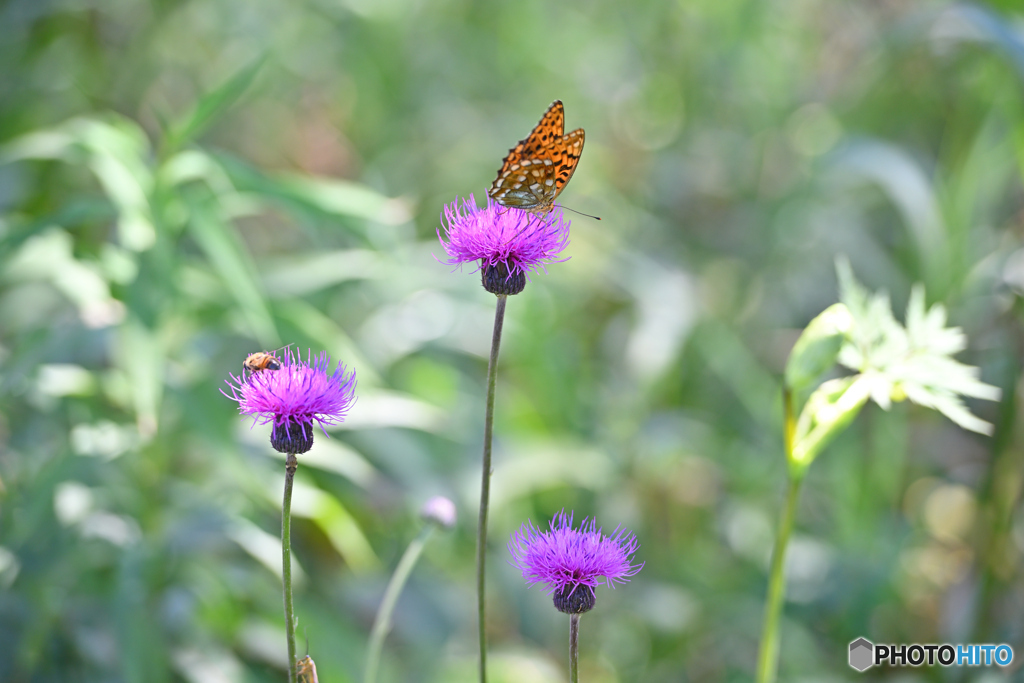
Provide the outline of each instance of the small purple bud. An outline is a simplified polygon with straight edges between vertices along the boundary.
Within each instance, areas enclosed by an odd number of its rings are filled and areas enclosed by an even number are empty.
[[[456,506],[450,499],[440,496],[436,496],[431,498],[421,507],[420,516],[426,522],[435,524],[445,529],[450,529],[455,525],[457,517]]]

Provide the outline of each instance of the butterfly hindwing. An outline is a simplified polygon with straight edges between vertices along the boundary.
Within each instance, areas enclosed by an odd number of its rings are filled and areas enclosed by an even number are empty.
[[[504,205],[542,213],[550,211],[558,195],[569,181],[579,161],[585,138],[583,128],[564,134],[564,110],[561,101],[556,100],[548,109],[530,135],[513,148],[506,157],[489,192],[490,196],[497,202]]]

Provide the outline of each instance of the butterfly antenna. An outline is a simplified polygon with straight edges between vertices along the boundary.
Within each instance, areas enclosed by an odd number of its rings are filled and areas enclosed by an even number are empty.
[[[304,628],[304,634],[306,650],[305,655],[307,658],[309,654],[309,649],[308,630],[305,626]]]
[[[563,205],[559,205],[562,209],[570,211],[579,215],[591,218],[599,221],[602,220],[601,217],[580,212],[570,208]]]

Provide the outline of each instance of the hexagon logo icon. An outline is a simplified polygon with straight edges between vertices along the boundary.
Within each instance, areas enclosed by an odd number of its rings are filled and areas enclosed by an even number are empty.
[[[865,638],[861,637],[849,644],[849,665],[857,671],[862,672],[869,668],[873,665],[873,644]]]

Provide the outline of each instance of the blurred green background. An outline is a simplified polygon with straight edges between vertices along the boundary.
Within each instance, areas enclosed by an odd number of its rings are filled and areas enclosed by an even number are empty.
[[[505,539],[528,518],[542,524],[563,507],[636,531],[645,568],[628,586],[602,591],[581,632],[582,677],[589,683],[748,680],[752,677],[774,524],[784,488],[779,381],[787,353],[803,325],[837,298],[833,259],[844,253],[869,289],[889,289],[900,316],[915,281],[967,331],[972,347],[959,356],[1004,390],[1003,402],[970,406],[997,427],[993,439],[966,433],[936,413],[898,403],[889,413],[871,405],[815,464],[805,485],[790,560],[779,679],[787,681],[850,681],[846,643],[862,635],[879,642],[1024,642],[1024,511],[1019,500],[1024,462],[1018,387],[1024,343],[1024,13],[1014,1],[966,6],[922,0],[688,0],[679,2],[342,0],[5,0],[0,15],[0,681],[230,682],[282,681],[285,656],[278,540],[283,463],[220,390],[248,353],[289,343],[330,353],[358,370],[359,399],[348,421],[301,458],[294,504],[300,653],[306,640],[325,683],[359,680],[369,627],[390,571],[420,525],[415,510],[435,493],[458,502],[459,527],[433,540],[400,602],[382,668],[382,682],[475,681],[473,555],[487,353],[494,303],[469,268],[451,274],[434,234],[443,204],[473,191],[481,202],[503,157],[555,98],[565,101],[567,128],[585,127],[587,147],[562,202],[604,220],[574,217],[568,263],[553,265],[509,302],[498,387],[489,589],[494,682],[565,681],[567,622],[506,563]],[[899,672],[900,681],[1003,680],[996,672],[922,669]]]

